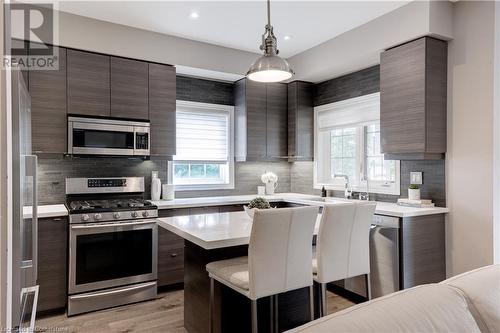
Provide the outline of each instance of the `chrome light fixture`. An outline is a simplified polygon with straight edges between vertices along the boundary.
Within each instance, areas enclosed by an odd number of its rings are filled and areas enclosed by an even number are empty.
[[[286,60],[278,56],[279,52],[277,48],[277,40],[273,32],[273,27],[271,26],[270,13],[270,0],[267,0],[267,10],[268,22],[265,27],[265,31],[262,37],[262,43],[259,49],[264,51],[264,55],[257,59],[252,65],[247,73],[247,77],[251,80],[261,82],[277,82],[289,79],[293,76],[294,73],[289,64]]]

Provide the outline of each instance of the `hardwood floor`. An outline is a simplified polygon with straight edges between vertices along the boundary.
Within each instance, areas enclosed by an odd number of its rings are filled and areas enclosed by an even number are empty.
[[[176,290],[160,293],[156,300],[144,302],[76,316],[68,318],[65,314],[61,314],[39,318],[36,322],[36,332],[58,332],[71,333],[75,332],[90,333],[126,333],[131,332],[154,333],[187,333],[183,326],[183,290]],[[328,313],[330,314],[344,309],[355,304],[348,300],[328,291]]]

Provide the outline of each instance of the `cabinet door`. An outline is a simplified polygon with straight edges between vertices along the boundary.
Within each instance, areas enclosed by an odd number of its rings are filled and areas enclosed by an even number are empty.
[[[111,116],[117,117],[143,119],[146,120],[149,118],[148,103],[148,62],[134,60],[115,57],[111,57]]]
[[[288,155],[290,160],[312,160],[314,155],[313,144],[314,140],[313,135],[314,116],[313,105],[313,84],[308,82],[296,81],[288,84]]]
[[[151,125],[151,155],[166,156],[173,156],[176,152],[176,72],[174,67],[171,66],[149,63],[149,117]]]
[[[53,310],[66,307],[67,295],[66,289],[67,285],[67,236],[68,225],[66,217],[48,218],[40,219],[38,223],[38,277],[37,282],[39,285],[38,311]]]
[[[246,82],[246,123],[247,149],[246,154],[248,158],[265,158],[267,155],[266,140],[267,133],[266,124],[267,120],[266,101],[266,83],[255,82],[247,79]]]
[[[29,73],[29,88],[31,97],[32,115],[32,140],[34,153],[65,153],[67,150],[67,127],[66,104],[66,49],[57,47],[53,47],[56,55],[58,52],[59,66],[59,70],[31,70]]]
[[[381,153],[418,153],[425,152],[426,135],[425,120],[425,89],[426,85],[425,70],[425,38],[420,39],[386,51],[381,54],[380,77],[380,116],[381,138]]]
[[[184,239],[165,229],[160,227],[158,230],[158,286],[163,286],[178,283],[182,283],[184,279]]]
[[[198,207],[190,208],[189,210],[189,214],[191,215],[206,214],[219,213],[219,206],[207,206],[205,207]]]
[[[219,211],[220,213],[233,212],[242,211],[244,210],[243,205],[226,205],[222,206],[219,206]]]
[[[287,121],[287,85],[280,83],[274,83],[270,84],[267,84],[267,125],[266,129],[267,133],[267,158],[284,158],[288,156],[287,135],[288,126]]]
[[[108,56],[74,50],[67,50],[67,83],[68,105],[67,109],[69,114],[77,114],[97,116],[110,116],[110,57]]]

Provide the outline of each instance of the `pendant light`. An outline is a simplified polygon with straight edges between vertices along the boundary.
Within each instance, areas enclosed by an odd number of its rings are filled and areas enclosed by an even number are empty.
[[[273,27],[271,26],[270,13],[270,0],[267,0],[267,12],[268,22],[265,27],[265,31],[262,37],[262,43],[259,48],[264,51],[264,55],[257,59],[252,65],[247,73],[247,77],[251,80],[261,82],[277,82],[289,79],[293,76],[294,73],[289,64],[286,60],[278,56],[279,52],[277,48],[277,40],[273,32]]]

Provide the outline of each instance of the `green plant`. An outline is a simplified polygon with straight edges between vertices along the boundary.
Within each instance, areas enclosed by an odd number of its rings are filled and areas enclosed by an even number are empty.
[[[271,207],[269,203],[266,199],[261,197],[258,197],[249,202],[248,208],[253,209],[251,208],[264,209],[270,209]]]
[[[410,184],[408,188],[414,190],[420,189],[419,188],[419,186],[415,184]]]

